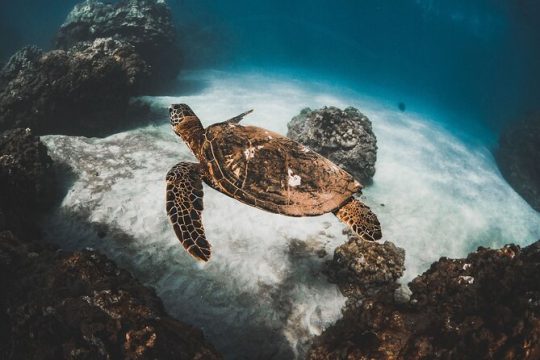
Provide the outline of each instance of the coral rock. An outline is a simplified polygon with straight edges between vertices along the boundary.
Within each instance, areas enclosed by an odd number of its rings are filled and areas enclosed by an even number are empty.
[[[370,120],[356,109],[352,107],[341,110],[335,107],[325,107],[318,110],[304,109],[289,122],[287,136],[301,143],[331,160],[343,168],[364,184],[370,184],[375,173],[376,152],[377,152],[376,138],[373,132]]]
[[[37,134],[59,133],[92,136],[105,134],[125,125],[125,114],[130,96],[134,94],[141,81],[147,76],[147,66],[136,53],[132,45],[117,40],[107,39],[98,39],[90,43],[82,43],[68,51],[57,50],[44,53],[34,47],[24,48],[13,56],[0,73],[0,130],[17,127],[27,127]]]
[[[3,294],[9,294],[0,300],[0,334],[3,340],[0,345],[0,358],[27,359],[33,358],[48,359],[70,358],[101,359],[119,358],[128,359],[217,359],[222,358],[204,338],[201,331],[168,316],[165,312],[161,302],[153,290],[140,284],[127,272],[119,268],[104,256],[93,251],[71,252],[57,251],[54,247],[21,242],[9,232],[0,232],[0,284]]]
[[[48,156],[46,147],[41,143],[38,137],[32,135],[28,129],[13,129],[0,134],[0,230],[8,229],[24,237],[34,235],[38,232],[35,224],[39,212],[51,204],[56,192],[55,176],[52,166],[52,159]]]
[[[176,33],[170,10],[165,1],[139,0],[126,0],[113,4],[93,0],[89,0],[76,5],[68,16],[58,33],[56,43],[57,47],[66,50],[80,42],[92,41],[98,38],[111,38],[134,45],[136,51],[149,66],[151,70],[151,83],[146,84],[145,89],[156,88],[175,80],[181,65],[180,51],[176,42]]]
[[[355,236],[351,236],[348,242],[336,248],[333,259],[330,263],[327,273],[330,280],[338,285],[342,293],[350,299],[361,299],[378,295],[393,297],[395,291],[398,286],[396,282],[403,274],[404,268],[405,251],[388,241],[381,244],[363,240]]]
[[[412,292],[409,302],[397,303],[387,298],[373,297],[366,293],[362,301],[349,302],[342,319],[316,339],[308,354],[308,359],[493,359],[540,359],[540,241],[522,249],[514,245],[509,245],[497,250],[480,248],[465,259],[452,259],[442,258],[427,271],[413,280],[409,285]]]

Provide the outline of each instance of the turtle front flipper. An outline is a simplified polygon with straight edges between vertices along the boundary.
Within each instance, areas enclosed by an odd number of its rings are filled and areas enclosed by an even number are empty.
[[[380,239],[382,237],[381,226],[375,214],[371,211],[369,207],[353,197],[349,198],[342,206],[334,211],[334,214],[343,222],[351,227],[351,229],[363,239],[372,241]]]
[[[186,162],[182,162],[177,164],[167,173],[166,180],[167,185],[166,190],[166,209],[176,235],[186,250],[194,257],[205,262],[209,260],[211,253],[211,247],[205,236],[201,215],[203,208],[203,190],[199,164]]]

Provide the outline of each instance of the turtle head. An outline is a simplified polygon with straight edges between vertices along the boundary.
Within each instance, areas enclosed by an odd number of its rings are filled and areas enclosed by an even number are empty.
[[[199,150],[202,139],[204,133],[204,129],[199,119],[188,105],[184,104],[172,104],[169,108],[170,123],[174,130],[174,132],[182,138],[196,155]]]
[[[173,128],[174,128],[189,117],[195,118],[199,120],[191,108],[186,104],[173,104],[169,107],[169,111],[170,121]]]

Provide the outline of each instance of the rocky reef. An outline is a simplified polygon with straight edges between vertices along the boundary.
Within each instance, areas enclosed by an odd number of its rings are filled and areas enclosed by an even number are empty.
[[[481,248],[462,259],[452,259],[442,258],[431,266],[429,270],[417,277],[409,284],[410,292],[396,284],[395,280],[400,273],[400,252],[385,244],[382,249],[374,251],[358,244],[358,240],[351,239],[349,243],[337,249],[332,266],[347,274],[348,281],[339,283],[340,288],[349,299],[342,318],[316,339],[308,354],[308,359],[536,359],[540,357],[540,241],[522,249],[514,244],[496,250]],[[384,254],[390,255],[391,263],[382,262],[377,259]],[[378,279],[377,291],[373,291],[373,278]],[[378,274],[377,266],[383,274],[373,277],[368,274]],[[366,262],[347,260],[357,258]]]
[[[301,143],[331,160],[349,172],[364,185],[370,184],[375,173],[375,166],[377,149],[376,138],[372,130],[372,125],[370,120],[356,109],[352,107],[341,110],[335,107],[326,107],[316,110],[305,108],[289,122],[287,136]]]
[[[24,128],[3,132],[0,137],[0,285],[2,292],[0,299],[0,359],[38,358],[43,359],[74,358],[87,359],[130,358],[217,359],[221,357],[204,338],[201,331],[168,316],[153,289],[143,286],[126,271],[119,268],[104,256],[92,250],[74,252],[64,251],[41,241],[37,224],[40,214],[54,202],[57,191],[51,159],[41,141]]]
[[[125,116],[128,109],[129,99],[138,85],[147,75],[147,68],[145,64],[135,52],[133,46],[116,40],[106,39],[98,39],[91,43],[80,44],[67,51],[57,50],[44,53],[36,47],[27,47],[14,54],[0,73],[0,129],[19,127],[31,128],[36,134],[58,133],[79,135],[94,136],[119,129],[129,121]]]
[[[505,129],[501,133],[498,147],[495,152],[495,156],[500,170],[502,174],[508,182],[535,210],[540,211],[540,111],[520,121],[511,124]]]
[[[143,86],[146,91],[158,90],[174,81],[180,69],[181,63],[181,53],[176,41],[176,31],[170,10],[165,1],[141,0],[126,0],[113,4],[92,0],[87,0],[75,6],[59,29],[56,40],[57,48],[67,50],[82,42],[91,42],[100,38],[109,38],[132,45],[135,51],[148,66],[150,75]]]
[[[36,219],[40,212],[50,206],[54,200],[56,189],[55,175],[53,169],[52,159],[48,156],[46,147],[28,130],[22,129],[14,129],[0,133],[0,230],[9,229],[24,238],[32,238],[38,234]]]
[[[397,281],[403,274],[404,270],[405,251],[388,241],[381,243],[365,241],[355,235],[349,235],[349,241],[335,249],[333,258],[325,272],[331,282],[335,283],[339,286],[340,290],[348,299],[350,304],[368,297],[372,298],[393,299],[394,294],[400,287]]]
[[[3,340],[0,346],[0,357],[7,359],[37,358],[46,359],[72,358],[89,359],[127,358],[131,359],[154,358],[199,359],[216,359],[221,358],[211,345],[206,342],[200,330],[169,317],[165,312],[161,302],[153,290],[142,285],[126,271],[118,268],[114,263],[95,251],[65,252],[50,246],[19,241],[11,232],[3,231],[0,235],[0,281],[3,293],[0,332]]]
[[[136,0],[126,0],[113,5],[95,1],[87,1],[75,6],[58,32],[56,43],[57,50],[46,52],[32,46],[25,47],[14,54],[0,72],[0,131],[17,127],[31,128],[35,134],[60,134],[94,136],[103,136],[147,121],[148,114],[139,109],[130,111],[130,98],[136,95],[152,93],[166,88],[175,81],[181,65],[180,51],[176,43],[176,33],[169,8],[164,1]]]

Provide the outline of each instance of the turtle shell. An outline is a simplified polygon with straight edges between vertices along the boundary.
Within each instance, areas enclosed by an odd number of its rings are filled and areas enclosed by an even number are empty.
[[[228,123],[218,123],[207,128],[201,150],[201,162],[206,168],[205,180],[214,188],[242,202],[272,212],[292,216],[315,216],[335,210],[354,194],[361,190],[361,185],[348,173],[321,155],[286,137],[262,128]]]

